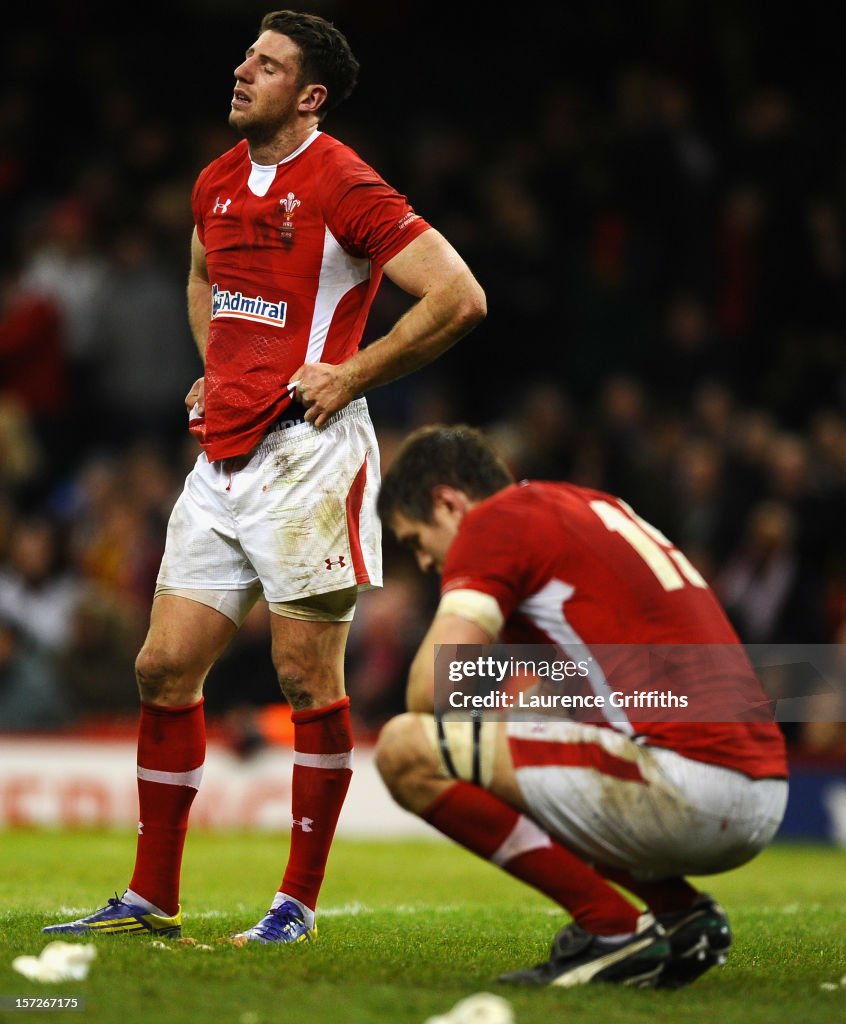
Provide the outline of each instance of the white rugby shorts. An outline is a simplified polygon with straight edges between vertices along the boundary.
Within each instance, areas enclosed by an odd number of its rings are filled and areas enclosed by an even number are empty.
[[[171,513],[157,585],[157,591],[257,591],[259,584],[268,603],[285,603],[349,588],[361,591],[382,585],[381,526],[375,507],[380,478],[378,445],[365,400],[360,398],[336,414],[319,430],[307,422],[270,432],[248,455],[209,462],[204,452],[198,458]]]
[[[752,779],[737,771],[689,759],[672,750],[642,745],[613,729],[571,722],[511,722],[505,726],[514,755],[514,740],[521,746],[515,767],[518,784],[532,816],[551,834],[589,861],[621,868],[644,880],[727,871],[750,860],[769,844],[783,819],[788,789],[786,780],[774,778]]]

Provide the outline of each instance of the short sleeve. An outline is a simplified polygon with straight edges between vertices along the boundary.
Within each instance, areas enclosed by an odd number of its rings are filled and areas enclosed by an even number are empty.
[[[208,173],[208,168],[205,168],[198,177],[193,188],[191,201],[193,217],[197,232],[198,237],[201,243],[205,246],[205,228],[202,198],[203,190],[202,186]]]
[[[407,199],[384,181],[376,172],[350,150],[345,148],[338,154],[334,154],[326,179],[328,185],[325,218],[330,230],[342,247],[354,256],[368,258],[379,266],[383,266],[430,226],[410,205]]]
[[[488,500],[470,511],[462,522],[460,529],[447,554],[442,575],[442,595],[454,589],[473,589],[494,596],[506,620],[530,592],[531,582],[537,567],[533,565],[530,545],[526,543],[527,527],[525,510],[518,501]]]

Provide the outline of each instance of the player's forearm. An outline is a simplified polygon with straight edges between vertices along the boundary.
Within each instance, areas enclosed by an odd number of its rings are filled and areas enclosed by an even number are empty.
[[[409,309],[389,333],[356,354],[346,365],[353,393],[361,393],[404,376],[432,362],[480,323],[486,313],[485,293],[469,274],[429,292]]]
[[[436,615],[417,652],[410,668],[406,693],[406,706],[408,711],[433,713],[435,701],[435,650],[440,647],[440,657],[452,657],[457,649],[456,645],[477,645],[490,643],[494,637],[490,632],[471,619],[452,611],[440,612]],[[452,655],[443,645],[451,645]]]
[[[205,364],[206,349],[211,315],[211,289],[208,281],[201,277],[191,274],[188,281],[187,293],[188,315],[190,327],[201,358]]]

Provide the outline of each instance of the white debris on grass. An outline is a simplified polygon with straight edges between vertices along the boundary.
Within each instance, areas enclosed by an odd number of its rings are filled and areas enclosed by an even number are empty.
[[[97,951],[93,944],[78,944],[54,941],[45,946],[38,956],[22,955],[15,958],[12,962],[12,968],[32,981],[50,982],[75,981],[83,980],[87,977],[92,961],[97,957]]]
[[[500,996],[486,992],[480,992],[459,1001],[445,1014],[431,1017],[423,1024],[515,1024],[515,1017],[510,1003]]]

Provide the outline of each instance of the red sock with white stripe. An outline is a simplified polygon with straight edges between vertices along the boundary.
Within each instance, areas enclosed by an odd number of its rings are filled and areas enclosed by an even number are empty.
[[[326,863],[338,820],[351,780],[353,739],[348,696],[325,707],[292,712],[291,718],[294,725],[294,764],[292,780],[292,826],[290,854],[276,905],[284,898],[291,899],[303,908],[307,926],[313,926],[313,913],[325,873]]]
[[[135,868],[128,889],[167,915],[174,915],[178,909],[181,866],[190,808],[199,787],[205,758],[206,739],[203,699],[195,704],[182,707],[168,707],[142,704],[138,740],[138,764],[139,824]]]
[[[553,839],[529,818],[521,814],[492,793],[460,780],[448,788],[423,813],[421,817],[441,832],[479,856],[492,862],[514,877],[534,887],[565,908],[578,924],[594,934],[617,937],[635,931],[640,911],[626,900],[591,867]]]

